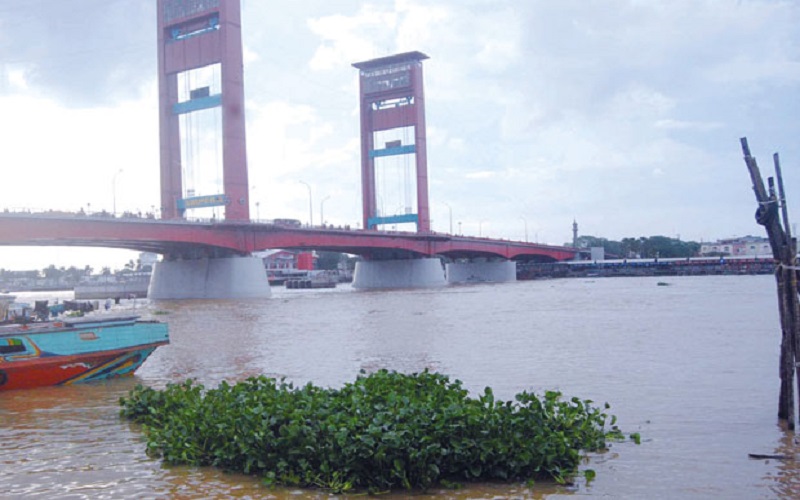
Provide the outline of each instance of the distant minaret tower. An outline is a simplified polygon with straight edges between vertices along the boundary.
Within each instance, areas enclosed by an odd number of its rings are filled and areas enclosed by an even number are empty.
[[[573,241],[572,245],[574,249],[578,247],[578,225],[574,218],[572,227],[573,235]]]

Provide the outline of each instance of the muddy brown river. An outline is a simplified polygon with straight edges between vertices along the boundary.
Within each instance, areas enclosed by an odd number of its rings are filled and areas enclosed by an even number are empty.
[[[588,455],[583,467],[595,469],[598,477],[588,485],[580,478],[570,487],[547,484],[469,485],[459,491],[437,490],[424,493],[399,493],[389,498],[557,498],[575,496],[621,498],[800,498],[800,467],[796,460],[750,459],[748,453],[795,455],[796,439],[777,424],[779,330],[775,282],[772,276],[723,276],[552,280],[450,287],[445,289],[361,292],[344,285],[332,290],[287,290],[274,287],[271,299],[247,301],[124,302],[119,308],[169,312],[158,317],[170,323],[171,345],[158,349],[133,378],[104,383],[0,393],[0,498],[328,498],[324,491],[264,488],[256,478],[228,474],[214,469],[168,466],[146,455],[141,429],[119,418],[118,398],[139,383],[160,387],[192,377],[207,386],[260,374],[332,387],[354,380],[360,369],[416,372],[428,368],[461,380],[475,393],[490,385],[498,398],[509,399],[522,390],[561,390],[564,394],[609,403],[624,432],[640,432],[643,443],[615,443],[608,452]],[[22,294],[21,300],[48,294]]]

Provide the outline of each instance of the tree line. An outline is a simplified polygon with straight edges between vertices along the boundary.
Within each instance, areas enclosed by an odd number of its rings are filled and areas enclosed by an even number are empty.
[[[603,247],[607,258],[676,258],[693,257],[698,255],[701,247],[700,243],[662,236],[640,237],[636,238],[632,237],[624,238],[620,241],[616,241],[605,238],[586,235],[578,237],[577,244],[579,248]],[[572,243],[565,243],[565,246],[572,246]]]
[[[52,264],[45,268],[40,270],[35,270],[17,271],[0,268],[0,279],[17,278],[31,278],[29,279],[43,278],[53,280],[61,280],[78,282],[81,277],[94,274],[94,267],[87,265],[82,268],[74,266],[67,267],[63,266],[58,267]],[[102,267],[99,274],[106,275],[135,272],[136,271],[150,271],[152,266],[144,265],[138,260],[130,260],[125,264],[122,270],[112,271],[110,267]]]

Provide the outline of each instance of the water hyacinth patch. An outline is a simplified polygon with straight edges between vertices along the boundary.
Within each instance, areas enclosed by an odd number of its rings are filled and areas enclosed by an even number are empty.
[[[608,438],[619,439],[622,435],[611,417],[588,401],[575,398],[564,400],[559,392],[546,392],[542,397],[526,392],[518,393],[513,401],[496,401],[490,388],[474,399],[458,380],[427,371],[411,375],[383,370],[359,378],[339,389],[323,389],[310,384],[298,387],[281,380],[258,376],[233,385],[224,382],[215,389],[207,389],[191,380],[159,390],[138,386],[120,400],[122,416],[143,424],[149,454],[163,458],[166,463],[219,467],[227,470],[259,475],[268,484],[325,488],[338,492],[355,489],[377,492],[399,489],[424,489],[434,485],[476,481],[551,479],[562,482],[577,472],[581,451],[604,450]]]

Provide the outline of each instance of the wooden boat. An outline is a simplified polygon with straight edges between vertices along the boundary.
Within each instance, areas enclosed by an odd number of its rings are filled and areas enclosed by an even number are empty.
[[[156,348],[169,343],[167,324],[156,321],[141,321],[137,316],[66,319],[62,321],[34,322],[23,324],[0,325],[0,391],[57,385],[65,385],[113,378],[132,375]]]

